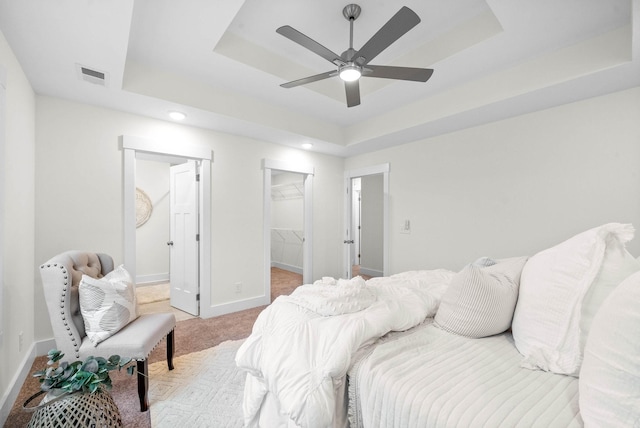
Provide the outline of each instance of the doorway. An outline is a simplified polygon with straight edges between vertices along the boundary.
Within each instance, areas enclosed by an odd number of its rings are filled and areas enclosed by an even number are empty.
[[[271,304],[271,270],[274,261],[282,267],[293,270],[301,268],[303,284],[310,283],[312,276],[312,248],[313,240],[312,217],[312,184],[314,168],[309,166],[303,166],[275,160],[263,159],[264,185],[264,245],[265,263],[263,304]],[[275,206],[283,201],[289,208],[296,207],[289,212],[296,218],[289,218],[286,206]],[[277,203],[274,199],[280,199]]]
[[[124,265],[133,277],[137,278],[136,233],[136,160],[141,159],[176,164],[188,163],[189,160],[200,165],[199,178],[200,185],[196,191],[197,207],[197,223],[199,232],[194,239],[199,239],[199,250],[195,256],[195,268],[191,269],[199,279],[199,283],[203,284],[199,293],[193,293],[195,312],[205,319],[215,315],[211,302],[211,283],[210,260],[211,253],[210,230],[211,207],[210,184],[212,151],[201,148],[189,146],[183,143],[179,147],[170,143],[153,141],[131,136],[122,136],[121,141],[124,154],[124,204]]]
[[[383,276],[383,194],[383,174],[374,174],[351,178],[352,196],[352,207],[351,226],[353,233],[353,242],[350,253],[352,270],[352,276],[362,276],[365,280],[370,278]]]
[[[366,278],[371,277],[385,276],[389,275],[388,244],[388,212],[389,164],[383,164],[377,166],[352,170],[345,172],[346,199],[345,204],[345,217],[346,231],[345,235],[344,266],[345,278],[351,278],[357,274]]]

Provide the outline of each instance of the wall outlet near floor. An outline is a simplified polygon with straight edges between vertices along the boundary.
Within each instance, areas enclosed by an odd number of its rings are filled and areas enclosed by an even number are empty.
[[[18,351],[21,352],[23,348],[23,332],[21,331],[18,336]]]
[[[236,293],[238,294],[242,292],[242,282],[237,282],[234,284],[235,292]]]

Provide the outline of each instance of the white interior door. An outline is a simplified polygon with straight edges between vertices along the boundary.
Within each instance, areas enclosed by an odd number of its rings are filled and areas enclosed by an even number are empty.
[[[198,227],[198,193],[197,166],[195,161],[191,160],[186,163],[170,167],[170,239],[169,244],[171,248],[170,255],[170,302],[173,307],[197,316],[199,304],[198,246],[199,242]]]

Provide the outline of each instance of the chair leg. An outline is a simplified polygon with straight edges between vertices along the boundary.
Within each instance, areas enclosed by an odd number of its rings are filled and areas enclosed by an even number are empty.
[[[167,350],[167,361],[169,371],[174,369],[173,363],[174,349],[175,345],[174,332],[176,330],[173,330],[168,333],[167,338],[166,348]]]
[[[138,388],[138,392],[140,403],[141,412],[147,411],[149,406],[148,399],[148,359],[142,360],[137,360],[137,368]]]

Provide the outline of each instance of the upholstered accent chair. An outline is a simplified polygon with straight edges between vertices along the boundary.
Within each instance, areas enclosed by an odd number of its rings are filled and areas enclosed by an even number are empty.
[[[115,354],[136,359],[138,388],[141,411],[148,410],[148,356],[163,338],[167,337],[167,361],[169,369],[173,369],[175,315],[171,313],[162,313],[141,315],[115,334],[94,346],[85,333],[85,324],[81,313],[79,299],[79,285],[83,274],[96,278],[101,278],[114,269],[113,259],[109,255],[96,253],[77,251],[67,251],[52,258],[40,266],[43,288],[57,348],[65,354],[65,360],[72,361],[90,356],[107,358]]]

